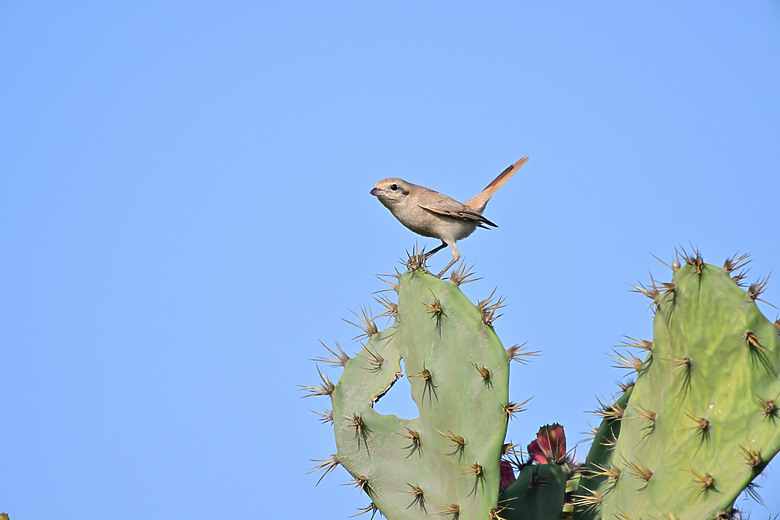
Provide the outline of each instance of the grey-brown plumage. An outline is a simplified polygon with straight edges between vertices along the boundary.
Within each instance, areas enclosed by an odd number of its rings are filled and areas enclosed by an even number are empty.
[[[461,257],[456,245],[457,241],[467,237],[478,227],[498,226],[482,215],[489,199],[515,172],[527,162],[528,157],[523,157],[504,171],[476,196],[463,204],[447,196],[430,189],[410,183],[398,178],[381,179],[370,192],[405,226],[412,231],[423,236],[441,239],[442,244],[428,253],[426,259],[445,247],[449,246],[453,253],[453,260],[438,274],[439,278]]]

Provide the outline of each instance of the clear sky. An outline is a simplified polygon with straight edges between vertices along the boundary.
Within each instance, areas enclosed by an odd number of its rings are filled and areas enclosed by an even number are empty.
[[[527,367],[515,367],[509,392],[514,401],[535,397],[510,427],[509,439],[525,446],[542,423],[563,422],[571,445],[584,439],[599,397],[611,395],[622,375],[607,354],[627,336],[650,339],[652,315],[645,298],[630,291],[630,285],[671,276],[653,254],[670,263],[676,247],[700,248],[705,260],[718,265],[737,251],[753,253],[751,281],[780,271],[778,164],[780,160],[780,5],[775,0],[694,2],[264,2],[140,1],[0,2],[0,366],[3,372],[0,505],[13,519],[346,518],[366,503],[340,468],[317,486],[312,461],[334,453],[332,433],[309,412],[328,403],[304,398],[297,386],[318,380],[312,358],[325,353],[318,341],[357,352],[349,310],[373,304],[379,274],[400,269],[399,258],[419,240],[368,194],[376,180],[394,175],[467,200],[510,163],[527,154],[531,161],[493,197],[485,215],[501,227],[477,232],[459,247],[482,279],[463,288],[475,302],[497,287],[508,303],[495,327],[506,346],[526,342],[542,354]],[[759,519],[780,511],[780,470],[775,462],[759,482],[768,508],[740,500]],[[409,416],[402,384],[387,408]],[[780,305],[780,283],[772,277],[764,299]],[[431,268],[442,267],[449,253],[441,253]],[[772,321],[779,311],[761,304]]]

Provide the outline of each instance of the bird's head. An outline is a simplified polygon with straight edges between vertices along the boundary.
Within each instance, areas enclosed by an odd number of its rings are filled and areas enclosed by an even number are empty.
[[[389,178],[378,181],[369,194],[376,196],[385,206],[390,207],[403,201],[410,193],[410,183],[398,178]]]

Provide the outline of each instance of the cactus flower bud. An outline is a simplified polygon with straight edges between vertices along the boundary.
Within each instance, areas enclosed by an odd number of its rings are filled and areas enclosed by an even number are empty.
[[[540,464],[560,464],[565,463],[567,454],[564,430],[560,424],[555,423],[550,425],[546,425],[540,428],[537,434],[537,438],[529,444],[527,450],[533,462]]]

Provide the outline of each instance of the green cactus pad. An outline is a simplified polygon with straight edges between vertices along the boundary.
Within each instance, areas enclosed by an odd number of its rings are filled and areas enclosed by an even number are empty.
[[[618,441],[610,460],[621,474],[609,489],[602,489],[601,519],[634,518],[714,519],[729,511],[739,493],[753,480],[780,448],[780,419],[775,403],[780,393],[780,343],[776,327],[762,315],[755,303],[755,291],[741,289],[730,276],[729,269],[704,264],[698,255],[673,273],[673,282],[651,292],[656,309],[652,350],[637,370],[637,381],[621,421]]]
[[[596,520],[600,518],[600,497],[610,491],[618,476],[612,461],[615,446],[620,434],[621,422],[621,416],[629,401],[634,387],[630,385],[614,403],[607,404],[600,410],[596,411],[604,417],[599,427],[595,432],[592,444],[581,472],[578,489],[574,499],[578,511],[577,520]]]
[[[569,472],[566,466],[554,464],[526,465],[519,473],[515,482],[502,493],[499,503],[499,516],[506,520],[553,520],[561,518],[564,505]]]
[[[485,324],[483,312],[469,301],[456,285],[411,269],[399,276],[397,285],[398,305],[395,323],[386,330],[373,334],[361,352],[348,362],[332,394],[334,428],[338,450],[337,461],[355,477],[355,484],[368,494],[373,502],[388,519],[414,520],[430,517],[472,519],[488,519],[499,498],[499,465],[507,424],[509,357],[491,326]],[[419,411],[419,418],[410,420],[377,413],[372,406],[402,374],[401,359],[411,383],[412,397]]]

